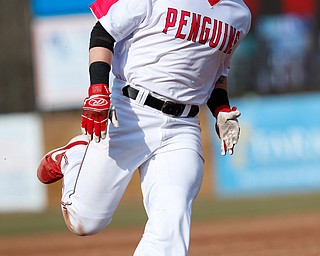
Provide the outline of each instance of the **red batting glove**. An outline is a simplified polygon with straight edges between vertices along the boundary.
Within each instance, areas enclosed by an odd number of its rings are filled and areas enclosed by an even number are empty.
[[[232,155],[234,151],[234,147],[238,142],[240,134],[240,127],[237,119],[240,115],[240,113],[235,106],[231,110],[229,106],[224,106],[217,111],[216,120],[216,130],[219,137],[221,141],[221,153],[222,155],[226,155],[227,150],[231,156]]]
[[[81,128],[83,134],[87,135],[90,140],[95,140],[96,142],[100,142],[100,140],[106,138],[107,124],[108,117],[110,106],[110,92],[108,86],[105,84],[94,84],[89,87],[88,94],[89,96],[84,99]]]

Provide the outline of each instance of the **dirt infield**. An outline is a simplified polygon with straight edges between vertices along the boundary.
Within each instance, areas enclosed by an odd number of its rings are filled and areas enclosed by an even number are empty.
[[[320,256],[320,214],[308,214],[282,215],[268,217],[262,217],[251,219],[208,222],[195,222],[192,228],[191,244],[189,256],[288,256]],[[78,237],[68,232],[57,234],[23,236],[0,239],[0,255],[7,256],[74,256],[127,256],[132,255],[135,247],[142,233],[142,227],[137,228],[123,229],[108,229],[97,235],[89,237]]]

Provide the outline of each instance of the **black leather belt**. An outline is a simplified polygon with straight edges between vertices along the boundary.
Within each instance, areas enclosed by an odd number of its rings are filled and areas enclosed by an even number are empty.
[[[181,116],[186,106],[185,104],[180,104],[169,101],[164,101],[152,96],[149,94],[146,99],[144,104],[148,106],[156,109],[161,111],[166,114],[171,115],[178,117]],[[130,98],[135,100],[136,99],[139,92],[139,90],[132,87],[128,85],[126,85],[122,90],[124,95]],[[192,117],[196,116],[199,112],[199,106],[195,105],[192,105],[189,112],[186,116],[187,117]]]

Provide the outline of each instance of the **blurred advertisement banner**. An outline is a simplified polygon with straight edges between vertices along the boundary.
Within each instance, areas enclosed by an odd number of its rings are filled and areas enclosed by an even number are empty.
[[[71,16],[66,16],[39,18],[35,19],[32,26],[33,38],[34,67],[36,86],[36,102],[39,109],[46,111],[81,108],[84,96],[86,94],[89,83],[88,63],[89,57],[89,52],[88,48],[90,33],[95,21],[92,15],[75,15]]]
[[[320,121],[319,117],[320,103],[320,93],[285,96],[244,98],[231,101],[238,107],[242,114],[239,120],[241,128],[240,144],[236,145],[234,156],[219,156],[215,157],[215,186],[218,196],[225,197],[250,196],[303,192],[320,191]],[[220,152],[220,142],[212,131],[212,145],[216,152]],[[214,127],[214,120],[210,117],[212,127]]]
[[[309,91],[319,91],[320,77],[318,70],[320,61],[319,54],[319,18],[311,15],[298,15],[292,11],[287,14],[272,14],[258,16],[252,25],[252,29],[248,35],[235,51],[231,64],[230,80],[228,85],[230,94],[234,97],[238,97],[250,93],[265,95],[285,93],[295,93]]]
[[[43,140],[41,119],[35,114],[12,114],[10,115],[1,115],[0,118],[0,212],[25,211],[40,211],[44,209],[47,203],[47,195],[45,187],[37,180],[36,171],[42,155],[42,150]]]
[[[259,18],[256,27],[256,35],[260,45],[260,49],[263,53],[259,62],[260,66],[257,71],[257,86],[259,92],[287,92],[302,91],[311,83],[316,83],[311,81],[313,69],[311,65],[314,53],[312,50],[313,36],[313,30],[315,25],[313,17],[302,17],[290,15],[280,15],[278,16],[267,16]]]

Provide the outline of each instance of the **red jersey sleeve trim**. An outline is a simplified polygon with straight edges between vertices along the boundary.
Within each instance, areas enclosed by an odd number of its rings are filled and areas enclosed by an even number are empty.
[[[97,19],[100,19],[107,14],[112,5],[118,1],[119,0],[96,0],[95,2],[90,5],[90,8]]]

